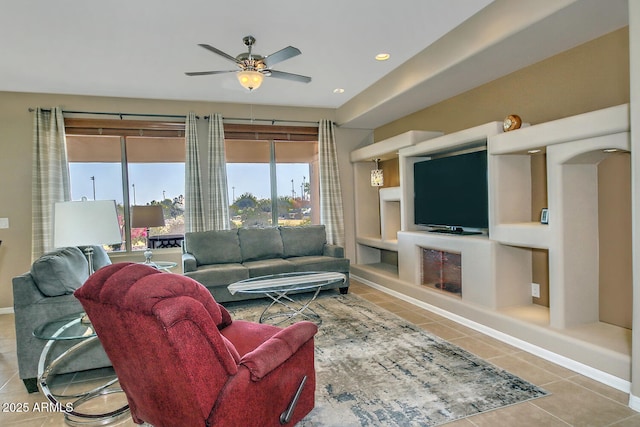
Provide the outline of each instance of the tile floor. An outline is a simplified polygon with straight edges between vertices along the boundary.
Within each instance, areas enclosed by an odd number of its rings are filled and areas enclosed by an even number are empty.
[[[501,342],[461,325],[352,280],[350,291],[459,346],[484,359],[550,391],[553,395],[467,418],[446,425],[451,427],[542,426],[565,426],[621,427],[640,426],[640,414],[627,407],[628,395]],[[27,394],[18,376],[15,349],[14,315],[0,315],[0,426],[66,426],[62,413],[49,413],[41,409],[44,398],[40,393]],[[57,377],[52,389],[69,391],[79,387],[86,387],[112,374],[107,369],[94,372]],[[112,409],[124,401],[122,394],[113,394],[104,399],[98,399],[94,404]],[[136,426],[130,418],[124,418],[110,425],[131,427]],[[16,404],[23,404],[30,412],[15,412]],[[90,411],[91,407],[86,405],[85,410]]]

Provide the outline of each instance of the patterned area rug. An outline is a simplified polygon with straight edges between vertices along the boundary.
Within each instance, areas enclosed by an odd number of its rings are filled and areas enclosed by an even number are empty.
[[[482,360],[462,349],[414,326],[399,317],[356,296],[328,292],[313,303],[313,309],[324,319],[315,338],[317,383],[316,394],[316,408],[299,423],[299,427],[394,426],[435,426],[472,415],[548,395],[546,391]],[[267,300],[255,300],[250,302],[226,304],[234,317],[256,322]]]

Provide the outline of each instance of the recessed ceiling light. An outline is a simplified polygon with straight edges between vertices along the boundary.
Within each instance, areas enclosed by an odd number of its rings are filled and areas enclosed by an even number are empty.
[[[390,58],[390,54],[386,53],[380,53],[375,56],[375,58],[376,60],[381,61],[385,61],[389,59]]]
[[[618,149],[614,148],[610,148],[608,149],[604,149],[603,152],[607,153],[611,153],[619,151]]]
[[[541,152],[541,150],[539,149],[530,149],[532,150],[528,150],[527,153],[532,154],[536,154]]]
[[[342,88],[337,88],[333,90],[333,93],[340,94],[344,93],[346,91]]]

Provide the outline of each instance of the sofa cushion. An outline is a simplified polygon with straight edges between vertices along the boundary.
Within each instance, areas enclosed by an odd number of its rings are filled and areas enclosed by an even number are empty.
[[[31,270],[31,274],[40,292],[49,297],[59,296],[72,293],[84,283],[88,278],[88,263],[82,251],[76,247],[64,247],[43,255],[32,264]]]
[[[286,260],[279,258],[274,259],[259,260],[244,262],[243,264],[249,271],[249,275],[251,278],[275,274],[286,273],[295,271],[293,264],[292,264]]]
[[[324,246],[326,242],[326,233],[324,225],[312,225],[314,226],[291,227],[279,226],[284,249],[284,258],[296,256],[322,255]]]
[[[243,262],[248,261],[275,258],[281,258],[283,255],[283,245],[279,229],[272,227],[270,228],[242,228],[238,230]]]
[[[325,256],[305,256],[303,257],[298,257],[286,258],[292,265],[293,263],[296,272],[323,271],[328,271],[344,273],[349,273],[350,260],[343,258],[337,258]]]
[[[214,286],[225,286],[231,283],[249,278],[249,270],[241,264],[235,263],[231,263],[227,264],[218,264],[206,265],[198,267],[196,271],[185,273],[185,275],[192,278],[207,287]]]
[[[236,229],[231,230],[216,230],[200,232],[189,232],[185,234],[185,239],[186,251],[194,255],[199,265],[231,263],[238,263],[242,261],[242,255],[239,244],[238,233]]]

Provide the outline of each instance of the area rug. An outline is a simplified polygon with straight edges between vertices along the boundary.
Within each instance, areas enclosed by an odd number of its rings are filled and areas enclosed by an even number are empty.
[[[323,318],[315,339],[316,351],[316,408],[297,425],[303,427],[398,426],[435,426],[473,415],[547,395],[546,391],[478,358],[470,353],[414,326],[403,319],[355,295],[344,295],[328,292],[313,303],[313,310]],[[226,305],[234,318],[256,321],[267,302],[263,299]]]

